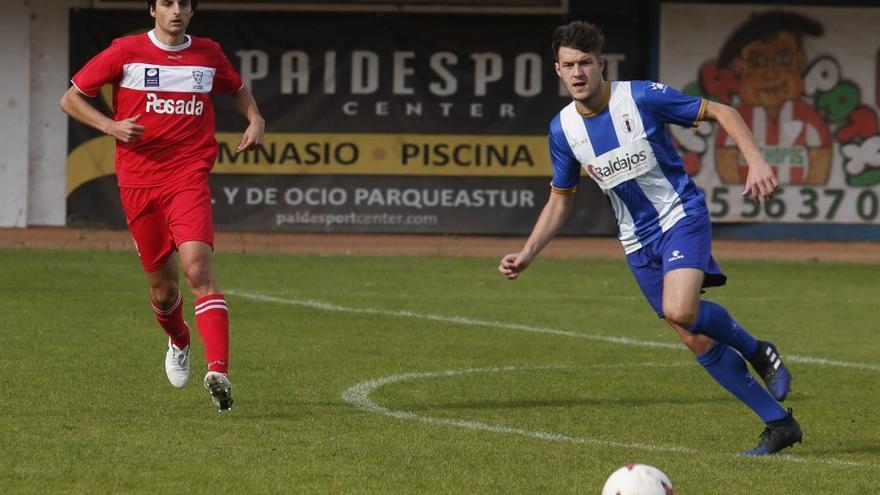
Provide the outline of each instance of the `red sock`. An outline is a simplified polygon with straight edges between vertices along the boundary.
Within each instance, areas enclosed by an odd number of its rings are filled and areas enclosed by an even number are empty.
[[[182,349],[189,345],[190,338],[188,328],[182,317],[182,297],[179,291],[176,300],[169,309],[162,309],[153,304],[152,306],[157,320],[174,345],[180,349]]]
[[[205,356],[208,366],[208,370],[226,374],[228,370],[229,342],[228,308],[223,294],[211,294],[200,298],[195,301],[195,316],[198,330],[203,342],[205,350]]]

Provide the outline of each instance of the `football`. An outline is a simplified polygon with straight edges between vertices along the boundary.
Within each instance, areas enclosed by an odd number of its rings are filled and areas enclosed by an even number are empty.
[[[602,495],[674,495],[672,484],[668,477],[660,470],[652,466],[641,464],[629,464],[622,467],[610,475],[603,488]]]

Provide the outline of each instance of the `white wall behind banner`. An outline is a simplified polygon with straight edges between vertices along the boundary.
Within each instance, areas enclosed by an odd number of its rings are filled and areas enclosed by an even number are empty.
[[[28,126],[19,124],[28,120],[29,110],[27,26],[29,11],[23,2],[13,2],[4,8],[2,31],[0,38],[0,67],[22,68],[23,70],[0,70],[0,108],[2,108],[2,122],[9,122],[0,128],[0,178],[0,226],[10,226],[21,227],[26,225],[27,217],[27,194],[28,162],[27,158]],[[25,40],[23,48],[20,41]]]
[[[754,133],[765,158],[776,170],[783,190],[776,199],[762,206],[740,197],[747,168],[729,139],[717,125],[704,123],[695,131],[673,127],[672,131],[685,158],[686,166],[705,193],[715,222],[768,221],[880,224],[880,80],[880,29],[880,10],[858,8],[688,4],[663,4],[661,12],[659,80],[688,92],[724,102],[738,108]]]
[[[67,148],[67,117],[59,109],[58,102],[67,88],[68,46],[68,10],[73,7],[87,6],[91,0],[42,0],[38,2],[22,0],[3,1],[3,13],[0,20],[0,135],[0,227],[25,227],[31,225],[65,225],[65,188]]]

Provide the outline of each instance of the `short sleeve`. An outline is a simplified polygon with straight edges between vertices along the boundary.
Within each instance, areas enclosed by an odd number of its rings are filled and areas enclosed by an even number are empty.
[[[572,152],[561,126],[560,117],[557,115],[551,123],[549,133],[549,147],[552,169],[552,174],[551,187],[553,192],[566,194],[575,192],[579,183],[580,177],[580,165]]]
[[[239,73],[235,70],[230,61],[221,48],[219,44],[214,43],[217,54],[217,61],[216,72],[214,78],[212,92],[230,94],[236,93],[243,88],[243,83]]]
[[[95,97],[103,85],[114,83],[121,79],[123,72],[123,50],[118,39],[112,42],[110,46],[88,61],[73,77],[71,81],[78,90],[83,94],[90,97]]]
[[[705,116],[707,102],[703,98],[683,94],[679,90],[663,84],[654,82],[646,82],[644,89],[644,100],[647,106],[658,119],[684,127],[693,127],[699,124]]]

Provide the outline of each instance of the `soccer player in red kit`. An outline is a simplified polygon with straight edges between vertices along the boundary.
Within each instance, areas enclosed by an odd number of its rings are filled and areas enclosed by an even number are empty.
[[[182,315],[177,264],[172,254],[178,250],[181,268],[195,298],[195,323],[204,344],[208,371],[203,382],[219,412],[232,407],[232,387],[227,375],[229,356],[228,306],[212,272],[213,230],[211,195],[208,177],[218,153],[211,93],[231,93],[235,107],[250,122],[235,152],[263,145],[264,122],[252,95],[215,41],[185,34],[198,0],[147,0],[156,27],[149,32],[115,39],[109,47],[90,60],[71,80],[73,84],[60,101],[62,109],[73,118],[116,138],[115,166],[122,204],[131,235],[150,285],[150,298],[156,317],[169,339],[165,362],[166,374],[173,387],[183,387],[189,380],[190,334]],[[83,97],[95,97],[104,84],[113,84],[114,118],[107,117]]]

